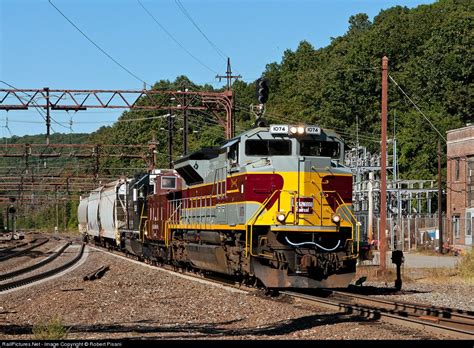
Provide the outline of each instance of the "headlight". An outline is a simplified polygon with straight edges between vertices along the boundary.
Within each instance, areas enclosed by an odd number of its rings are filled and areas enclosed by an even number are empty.
[[[290,133],[295,134],[296,134],[298,130],[297,127],[293,126],[291,127],[290,128]]]
[[[334,214],[331,219],[333,219],[331,220],[335,223],[339,223],[341,221],[341,217],[337,214]]]
[[[280,212],[277,215],[277,220],[281,223],[285,221],[286,217],[284,213]]]
[[[301,126],[297,128],[297,131],[299,135],[300,135],[304,134],[305,130],[303,126],[302,128]]]

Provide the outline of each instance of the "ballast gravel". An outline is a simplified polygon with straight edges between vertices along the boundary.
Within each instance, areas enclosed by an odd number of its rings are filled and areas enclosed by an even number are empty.
[[[67,339],[240,339],[271,339],[342,340],[375,339],[380,340],[413,340],[442,339],[446,337],[394,325],[371,319],[341,314],[284,296],[277,298],[264,297],[260,291],[238,292],[187,279],[87,247],[88,258],[81,266],[62,276],[43,283],[0,295],[0,340],[34,339],[33,329],[56,318],[67,331]],[[111,267],[100,280],[84,281],[83,277],[103,265]],[[436,288],[430,287],[429,295],[438,296]],[[472,287],[469,296],[468,307],[472,296]],[[445,288],[442,286],[439,301]]]

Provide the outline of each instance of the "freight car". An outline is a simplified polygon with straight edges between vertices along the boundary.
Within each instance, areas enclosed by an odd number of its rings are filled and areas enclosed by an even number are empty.
[[[352,173],[343,163],[344,143],[337,133],[314,126],[292,125],[271,125],[252,129],[228,141],[221,147],[203,149],[175,161],[173,170],[157,170],[133,179],[122,179],[93,191],[79,205],[80,228],[89,239],[114,246],[145,259],[229,275],[247,283],[261,283],[268,289],[293,288],[346,287],[354,277],[358,253],[359,225],[352,212]]]

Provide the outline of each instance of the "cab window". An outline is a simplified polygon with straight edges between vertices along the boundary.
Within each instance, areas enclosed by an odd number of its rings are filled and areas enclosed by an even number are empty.
[[[313,140],[302,140],[300,143],[300,156],[317,156],[324,157],[339,158],[340,154],[340,144],[337,142],[333,142]]]
[[[245,146],[245,152],[247,156],[286,156],[291,155],[291,140],[247,140]]]
[[[229,162],[231,165],[239,163],[238,162],[238,143],[234,143],[229,149],[228,154],[228,158]]]

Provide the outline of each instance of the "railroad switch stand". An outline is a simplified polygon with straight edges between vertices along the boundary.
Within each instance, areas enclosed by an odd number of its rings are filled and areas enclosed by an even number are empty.
[[[402,285],[401,274],[401,265],[404,261],[403,251],[399,250],[394,250],[393,252],[392,250],[392,255],[391,259],[394,264],[396,265],[397,271],[397,277],[395,281],[395,287],[398,291],[401,290]]]

